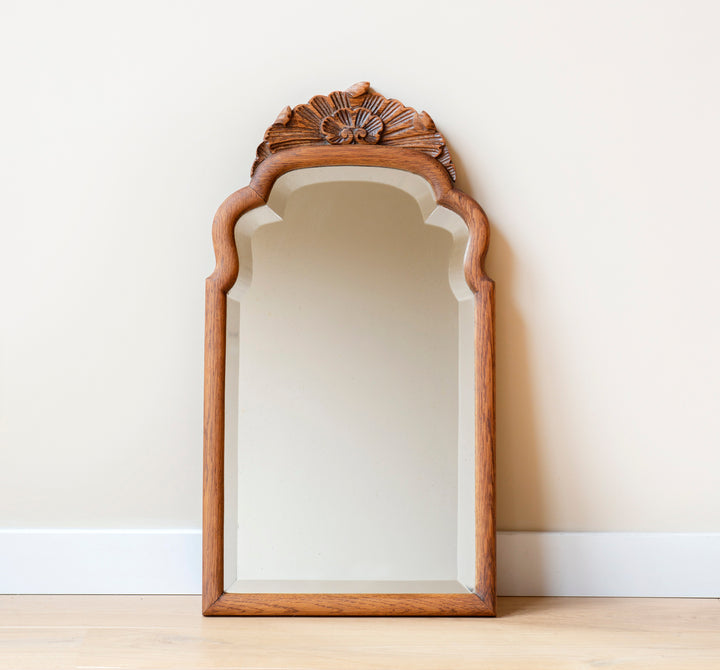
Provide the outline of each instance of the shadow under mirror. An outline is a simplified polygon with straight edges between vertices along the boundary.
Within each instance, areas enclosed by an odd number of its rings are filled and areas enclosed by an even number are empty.
[[[276,181],[267,205],[246,213],[239,221],[234,232],[241,265],[238,280],[228,295],[225,425],[225,590],[232,593],[468,593],[475,583],[474,303],[462,271],[468,229],[460,217],[436,205],[429,185],[420,177],[399,170],[364,167],[326,167],[291,171]]]

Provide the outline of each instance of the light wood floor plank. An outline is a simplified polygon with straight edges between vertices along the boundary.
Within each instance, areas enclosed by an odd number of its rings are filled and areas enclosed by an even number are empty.
[[[510,598],[501,599],[497,619],[367,618],[202,618],[198,596],[0,596],[0,666],[1,670],[68,669],[96,670],[111,668],[202,670],[206,669],[369,670],[474,670],[481,668],[523,670],[599,668],[709,670],[720,669],[720,600],[692,599]]]

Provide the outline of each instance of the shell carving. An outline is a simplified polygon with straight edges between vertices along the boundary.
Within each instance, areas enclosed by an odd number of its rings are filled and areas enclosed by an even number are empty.
[[[377,144],[384,126],[381,119],[365,108],[361,107],[356,109],[340,109],[331,116],[324,118],[320,126],[321,132],[327,142],[333,144]]]
[[[306,104],[297,105],[294,109],[286,107],[265,134],[264,141],[260,144],[252,170],[253,174],[260,163],[270,155],[284,150],[306,145],[345,145],[356,144],[393,146],[420,151],[433,157],[444,166],[454,181],[456,173],[443,136],[438,132],[430,116],[425,112],[419,113],[397,101],[372,92],[368,82],[361,82],[344,91],[333,92],[327,96],[315,96]]]

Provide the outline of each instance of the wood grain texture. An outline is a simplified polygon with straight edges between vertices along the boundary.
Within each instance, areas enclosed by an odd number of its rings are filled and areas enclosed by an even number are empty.
[[[495,391],[494,314],[494,283],[486,279],[481,284],[475,297],[476,303],[475,372],[476,394],[475,416],[476,434],[476,586],[475,591],[490,609],[495,610],[496,590],[496,492],[495,469]]]
[[[476,618],[341,618],[286,617],[206,618],[198,616],[199,596],[43,596],[0,596],[0,670],[75,670],[79,668],[126,668],[136,670],[229,670],[246,669],[285,670],[479,670],[572,670],[602,668],[629,670],[714,670],[720,667],[720,603],[717,599],[597,598],[498,598],[498,618],[481,620]]]
[[[473,199],[453,187],[453,179],[445,164],[429,153],[412,148],[355,142],[332,144],[325,142],[307,146],[294,144],[263,153],[262,160],[257,161],[250,185],[230,196],[219,208],[213,226],[213,241],[217,263],[206,287],[205,399],[203,522],[203,614],[208,615],[292,615],[315,616],[338,615],[371,616],[494,616],[496,603],[495,526],[494,378],[493,283],[486,275],[483,266],[489,238],[489,226],[484,212]],[[224,408],[227,293],[238,276],[238,260],[233,228],[242,214],[266,203],[275,181],[289,171],[314,167],[343,165],[384,167],[406,171],[423,177],[431,186],[437,203],[458,214],[468,226],[469,238],[465,259],[465,275],[468,285],[476,296],[475,376],[476,382],[476,584],[474,594],[232,594],[223,592],[224,453]]]
[[[286,173],[296,169],[327,166],[365,166],[391,168],[406,171],[424,177],[430,185],[438,202],[450,191],[461,192],[453,188],[453,183],[446,171],[437,161],[423,154],[409,149],[381,146],[348,145],[336,147],[324,146],[311,146],[285,150],[269,157],[257,168],[249,185],[266,201],[276,179]],[[448,202],[460,210],[464,198],[450,196]]]
[[[204,613],[212,615],[289,616],[477,616],[495,615],[494,601],[488,604],[474,594],[386,594],[251,594],[225,593]]]
[[[275,153],[298,147],[323,145],[344,146],[360,145],[402,148],[427,155],[437,161],[454,181],[456,174],[444,137],[438,132],[433,121],[427,112],[418,112],[394,99],[389,99],[371,90],[369,82],[360,82],[343,91],[336,91],[327,95],[316,95],[306,104],[284,108],[265,134],[263,142],[259,145],[252,173],[266,159]]]
[[[226,325],[227,313],[227,293],[238,273],[238,257],[234,242],[227,244],[232,239],[235,223],[242,213],[264,204],[254,190],[246,187],[229,196],[218,210],[213,225],[213,239],[216,257],[216,269],[206,281],[204,407],[203,510],[203,610],[207,610],[223,593],[224,453]]]

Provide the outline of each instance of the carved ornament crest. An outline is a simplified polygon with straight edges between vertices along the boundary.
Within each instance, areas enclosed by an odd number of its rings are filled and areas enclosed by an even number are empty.
[[[272,154],[288,149],[309,145],[342,145],[359,144],[392,146],[420,151],[438,160],[446,169],[454,182],[456,173],[443,136],[438,132],[430,116],[424,111],[419,113],[394,99],[389,99],[372,91],[369,82],[360,82],[343,91],[313,97],[308,103],[299,105],[294,108],[286,107],[265,134],[263,142],[259,145],[252,173],[264,159]]]

